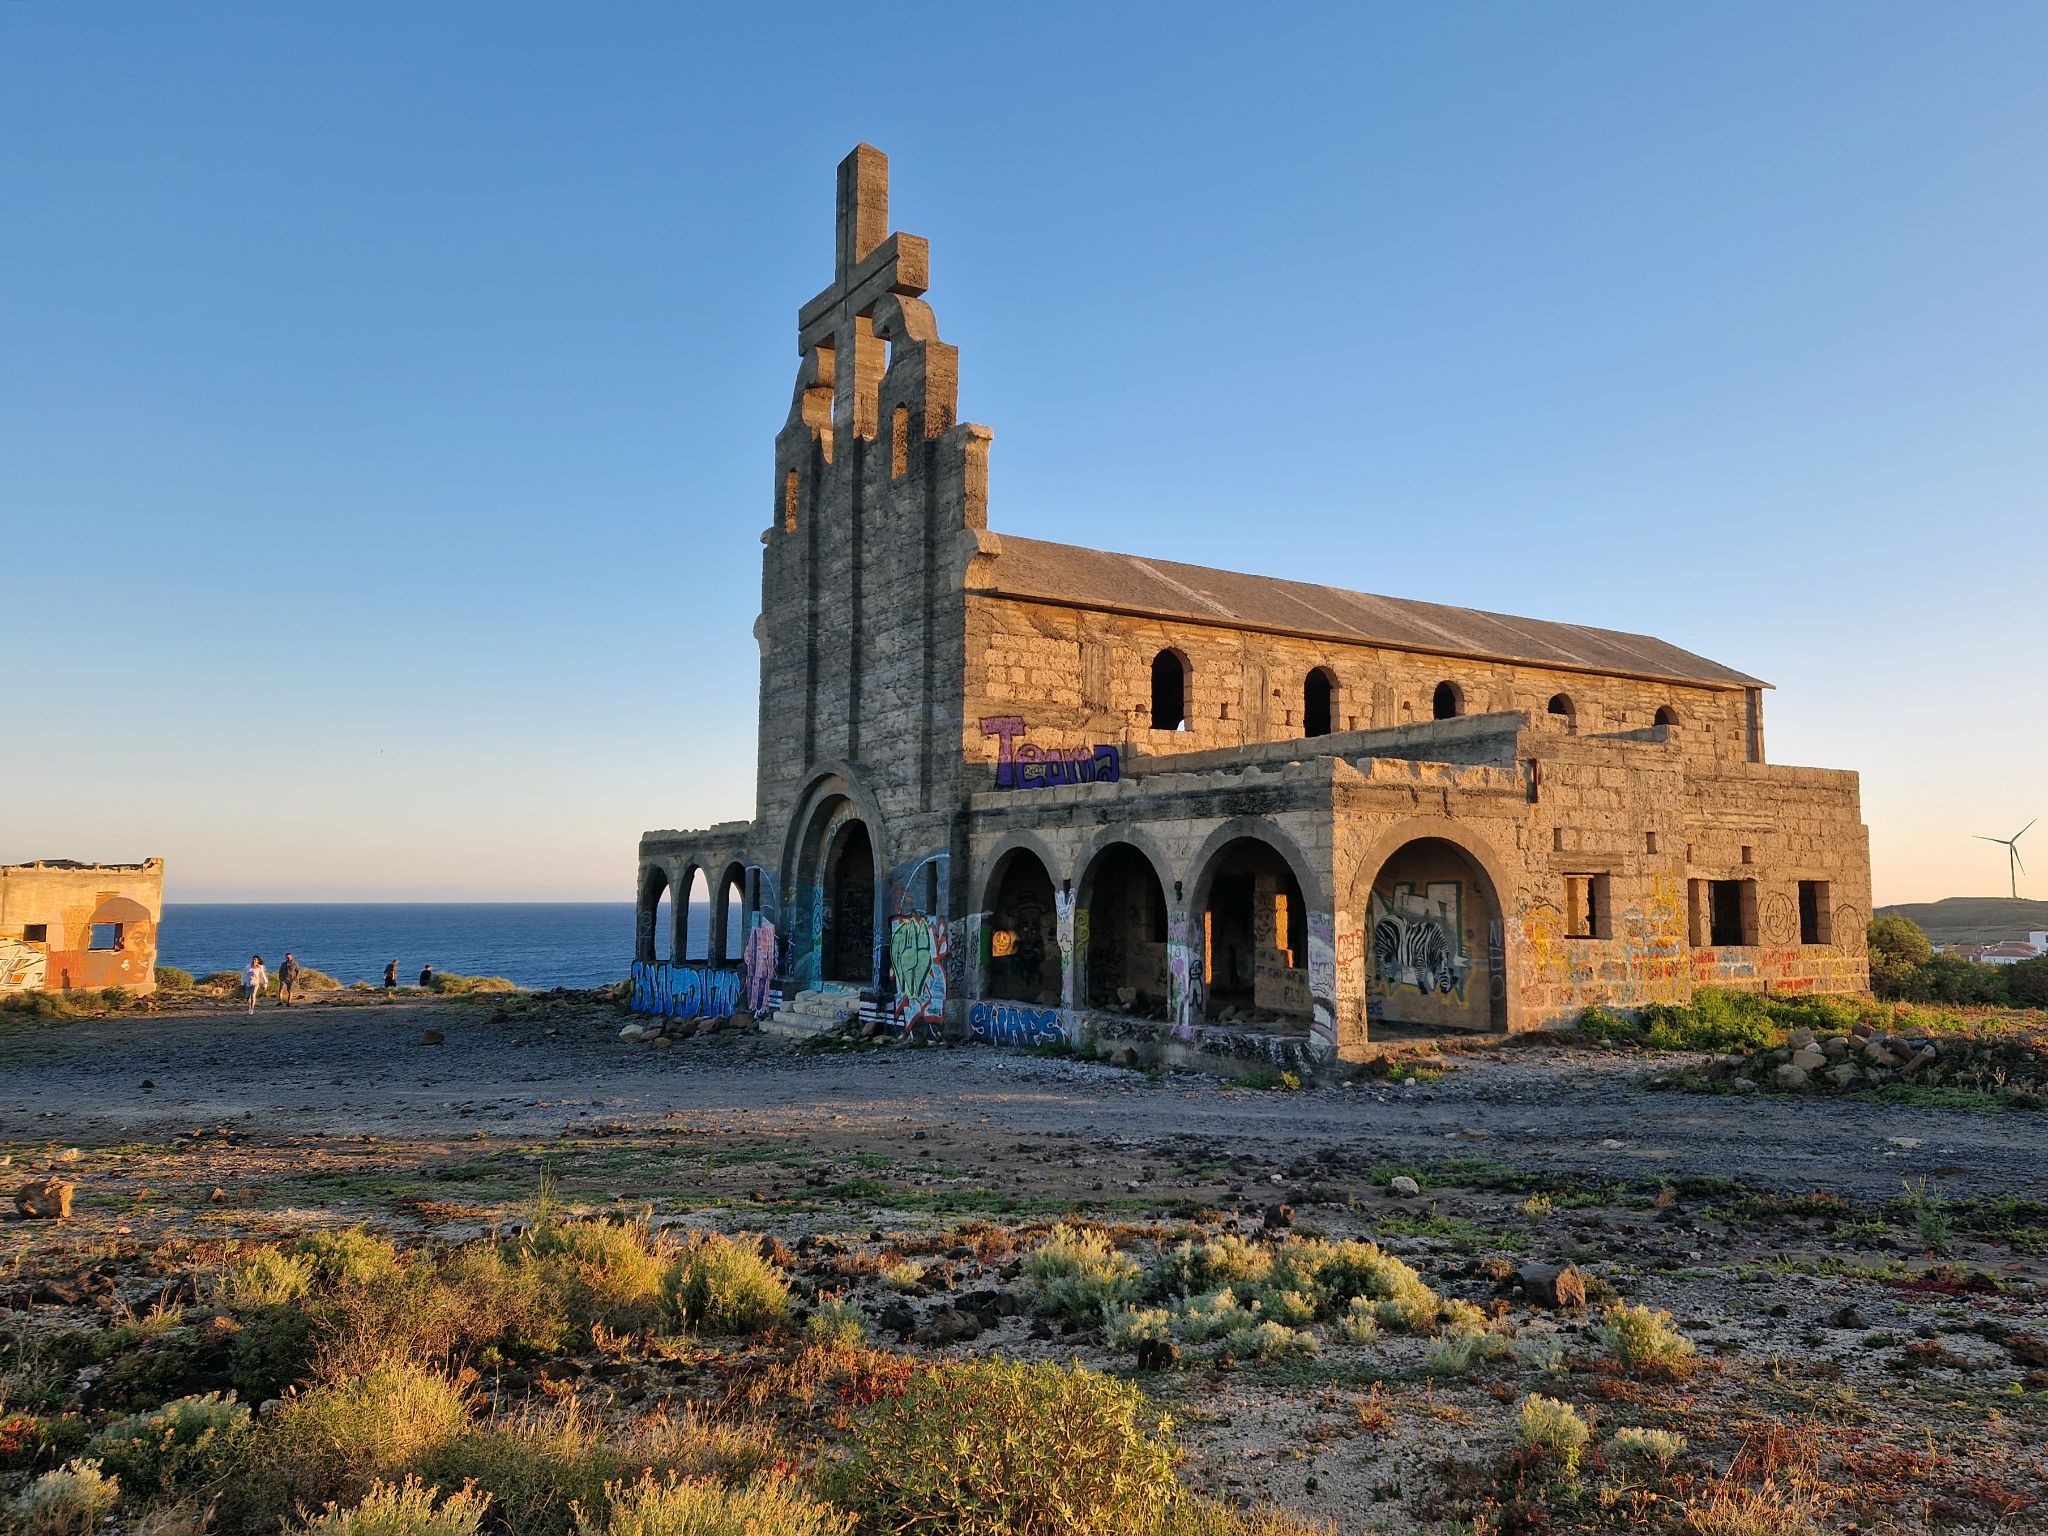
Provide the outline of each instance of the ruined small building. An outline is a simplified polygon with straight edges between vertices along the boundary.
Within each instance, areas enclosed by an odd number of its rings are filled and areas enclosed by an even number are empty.
[[[756,816],[746,823],[644,834],[639,847],[636,1006],[653,1013],[710,1014],[778,1005],[785,1021],[823,1020],[856,1006],[896,1026],[1016,1044],[1136,1039],[1165,1055],[1246,1054],[1311,1061],[1356,1054],[1376,1030],[1515,1032],[1572,1019],[1586,1008],[1686,1000],[1698,986],[1853,992],[1865,988],[1869,866],[1855,774],[1768,764],[1759,680],[1650,637],[1384,597],[1045,542],[989,528],[989,428],[956,419],[957,358],[927,303],[927,243],[888,229],[886,157],[864,144],[840,166],[833,280],[798,312],[795,395],[776,445],[763,558]],[[692,896],[710,908],[701,943],[687,938]]]
[[[153,858],[134,865],[104,865],[55,860],[0,867],[0,994],[119,987],[137,995],[153,991],[163,886],[163,860]]]

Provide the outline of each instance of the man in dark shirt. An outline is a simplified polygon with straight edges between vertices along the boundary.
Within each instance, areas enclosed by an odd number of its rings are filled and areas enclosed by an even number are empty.
[[[431,988],[433,977],[433,968],[429,963],[421,971],[418,985],[423,989]]]
[[[302,970],[292,953],[287,952],[278,972],[280,987],[279,1001],[282,1006],[290,1006],[296,998],[296,989]]]

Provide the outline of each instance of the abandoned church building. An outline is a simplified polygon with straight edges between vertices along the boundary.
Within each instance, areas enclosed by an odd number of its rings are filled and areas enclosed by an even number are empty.
[[[1529,1030],[1607,1007],[1686,1000],[1697,986],[1862,991],[1870,880],[1856,775],[1766,762],[1762,682],[1653,638],[1231,573],[1017,537],[989,528],[989,428],[956,420],[957,359],[927,303],[927,242],[889,229],[886,156],[863,144],[839,168],[833,281],[799,311],[795,395],[776,445],[761,586],[758,793],[754,821],[641,838],[634,1006],[645,1012],[703,1016],[775,1008],[785,1024],[818,1026],[857,1008],[896,1027],[1013,1044],[1137,1042],[1149,1055],[1195,1061],[1214,1054],[1312,1062],[1357,1055],[1376,1033]]]

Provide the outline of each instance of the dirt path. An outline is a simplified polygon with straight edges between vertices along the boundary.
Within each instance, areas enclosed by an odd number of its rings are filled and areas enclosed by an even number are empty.
[[[231,1121],[251,1135],[536,1136],[595,1121],[644,1126],[682,1115],[692,1122],[776,1134],[829,1124],[837,1139],[923,1126],[1135,1142],[1208,1140],[1219,1157],[1342,1148],[1347,1155],[1408,1164],[1478,1156],[1525,1170],[1595,1169],[1624,1178],[1708,1173],[1780,1190],[1830,1189],[1858,1201],[1892,1198],[1906,1178],[1927,1176],[1955,1195],[2010,1194],[2048,1181],[2048,1116],[2023,1112],[1989,1115],[1821,1100],[1761,1100],[1645,1091],[1640,1058],[1559,1048],[1469,1054],[1442,1080],[1405,1087],[1356,1086],[1291,1093],[1245,1089],[1190,1075],[1155,1080],[1102,1066],[980,1048],[885,1049],[812,1056],[775,1039],[715,1037],[661,1052],[616,1040],[617,1013],[594,1005],[331,1001],[292,1012],[193,1011],[82,1022],[0,1035],[0,1140],[108,1143],[153,1140],[190,1128]],[[422,1028],[441,1030],[445,1044],[421,1045]]]

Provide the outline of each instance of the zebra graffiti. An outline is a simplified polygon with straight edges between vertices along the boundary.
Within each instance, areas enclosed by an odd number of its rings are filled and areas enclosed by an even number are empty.
[[[1425,896],[1417,896],[1410,887],[1396,887],[1392,900],[1373,893],[1370,951],[1374,978],[1388,989],[1406,987],[1422,994],[1441,993],[1465,1002],[1466,978],[1472,962],[1463,952],[1459,894],[1455,882],[1432,883]]]

